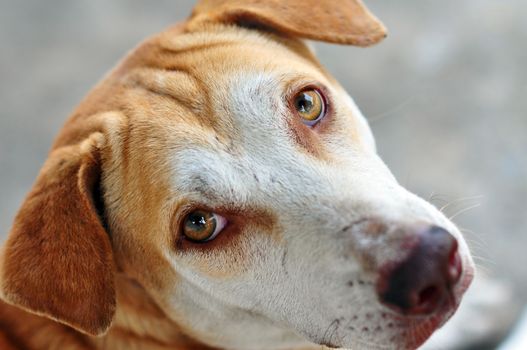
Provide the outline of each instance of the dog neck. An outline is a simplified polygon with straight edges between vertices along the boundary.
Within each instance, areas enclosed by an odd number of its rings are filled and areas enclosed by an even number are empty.
[[[160,350],[164,349],[179,350],[195,349],[200,350],[212,350],[212,348],[199,343],[186,336],[176,324],[169,319],[147,294],[139,284],[117,273],[116,283],[117,301],[117,308],[113,324],[108,333],[101,337],[93,337],[80,333],[69,327],[43,317],[32,314],[13,306],[6,304],[0,300],[0,349],[66,349],[88,350],[101,349],[122,350],[129,349]]]
[[[170,320],[138,283],[117,272],[116,280],[117,308],[113,323],[108,333],[100,337],[93,337],[80,333],[69,327],[43,317],[32,314],[0,301],[0,349],[64,349],[89,350],[99,349],[104,350],[126,350],[130,349],[153,350],[211,350],[216,349],[195,341],[174,322]],[[320,349],[320,347],[305,346],[294,350],[307,350]]]
[[[117,309],[113,324],[108,333],[104,337],[92,339],[97,349],[110,349],[114,350],[129,349],[132,345],[136,348],[149,350],[172,349],[182,350],[191,349],[208,350],[212,348],[199,343],[186,336],[179,326],[169,319],[146,292],[142,286],[121,274],[117,274],[116,282],[117,302]]]

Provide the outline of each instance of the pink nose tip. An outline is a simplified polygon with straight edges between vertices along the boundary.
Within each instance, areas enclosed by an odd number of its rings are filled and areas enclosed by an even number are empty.
[[[423,315],[430,314],[438,310],[446,299],[452,294],[452,290],[459,280],[462,273],[462,264],[458,249],[458,244],[456,240],[448,231],[436,226],[431,226],[417,233],[419,237],[418,243],[412,248],[406,259],[393,265],[381,272],[381,275],[377,284],[377,293],[381,302],[397,312],[407,315]]]

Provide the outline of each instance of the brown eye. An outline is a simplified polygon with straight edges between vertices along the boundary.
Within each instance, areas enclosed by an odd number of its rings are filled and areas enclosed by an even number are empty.
[[[212,240],[223,230],[227,223],[227,220],[223,217],[217,214],[205,211],[197,210],[187,215],[183,222],[182,229],[183,234],[189,239],[196,242],[207,242]]]
[[[299,93],[295,97],[294,102],[294,106],[297,112],[300,116],[305,124],[309,126],[312,126],[319,122],[325,115],[326,110],[326,106],[325,101],[319,91],[312,89],[310,90],[305,90]]]

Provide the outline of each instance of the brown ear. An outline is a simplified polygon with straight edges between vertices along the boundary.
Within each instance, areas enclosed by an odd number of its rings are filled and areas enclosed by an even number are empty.
[[[361,46],[367,46],[377,43],[386,36],[386,29],[378,19],[370,13],[361,0],[293,0],[289,1],[279,0],[201,0],[195,8],[191,18],[191,24],[207,22],[233,24],[239,24],[250,27],[271,29],[287,35],[306,39]]]
[[[114,267],[110,241],[98,215],[94,193],[97,189],[100,175],[98,145],[102,138],[102,134],[95,134],[80,145],[64,147],[53,152],[43,168],[35,184],[18,213],[1,257],[0,289],[3,300],[31,312],[48,317],[91,335],[102,335],[110,326],[115,310]]]

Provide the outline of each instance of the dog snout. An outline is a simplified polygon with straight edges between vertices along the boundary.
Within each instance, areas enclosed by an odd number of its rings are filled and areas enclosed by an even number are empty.
[[[454,236],[444,229],[436,226],[418,227],[411,228],[417,238],[409,245],[407,257],[396,263],[388,263],[381,271],[377,286],[377,293],[381,302],[396,312],[406,315],[427,315],[433,313],[441,308],[445,302],[452,298],[454,287],[460,279],[462,272],[461,258],[458,249],[458,243]]]

